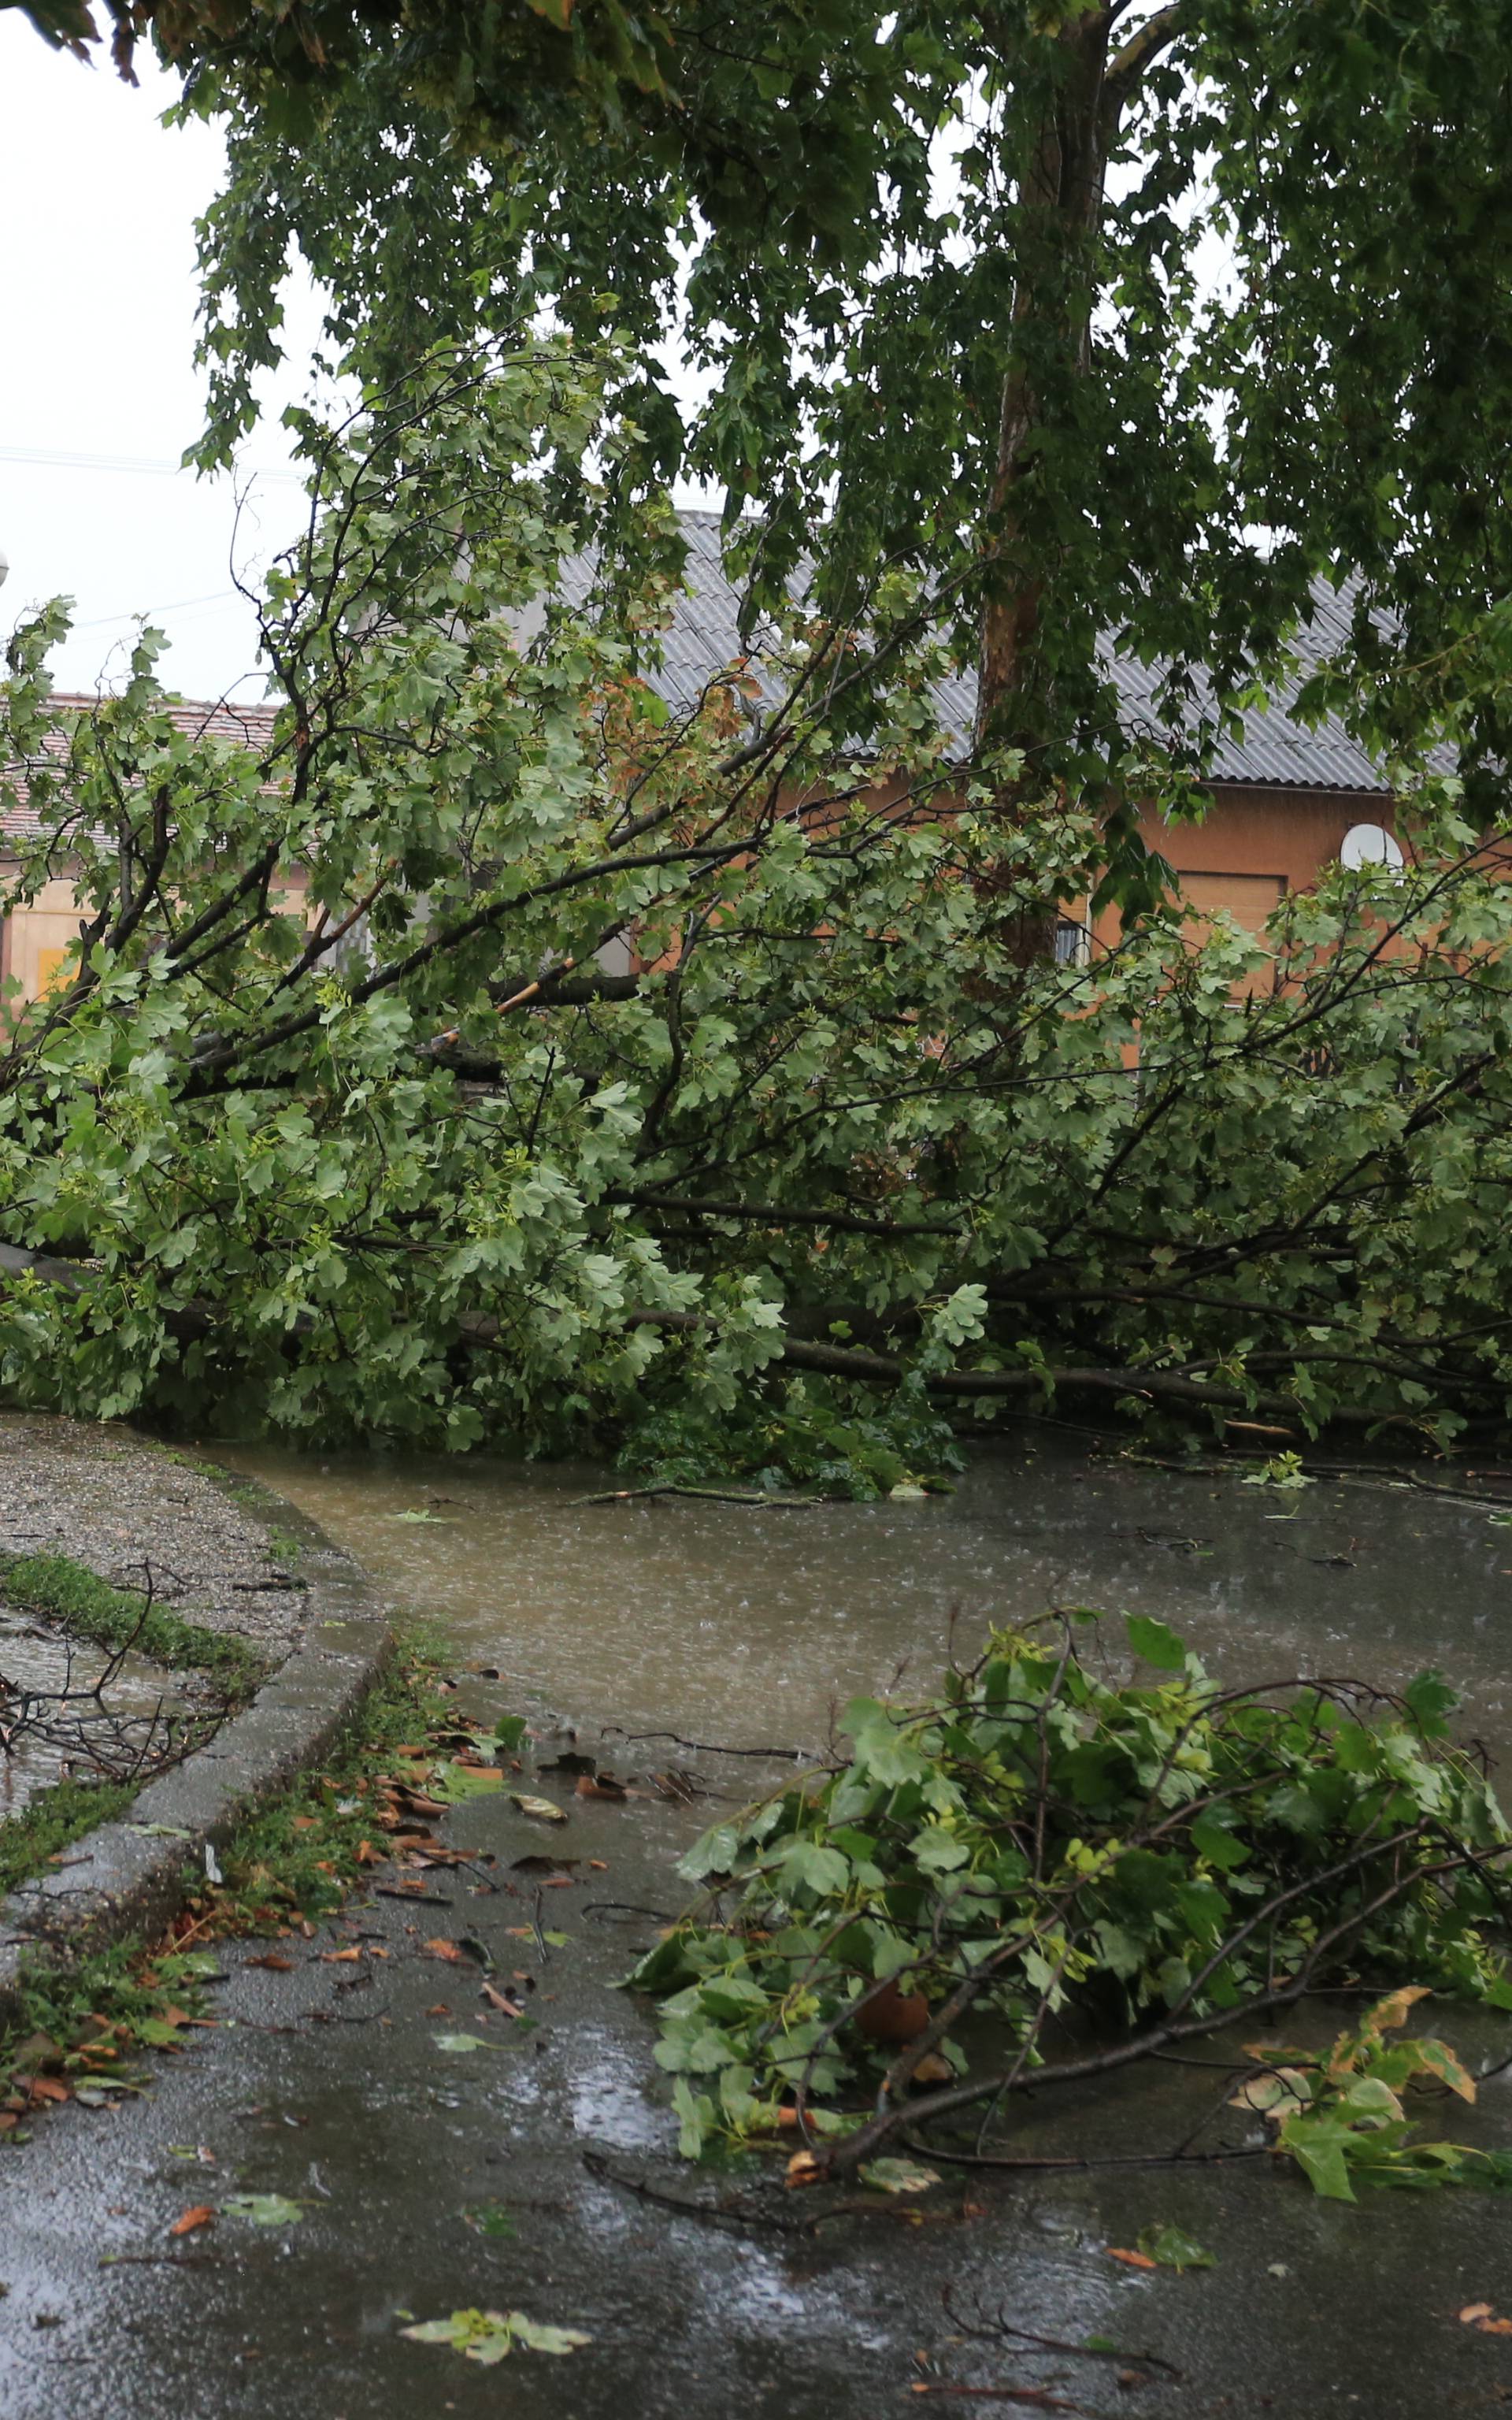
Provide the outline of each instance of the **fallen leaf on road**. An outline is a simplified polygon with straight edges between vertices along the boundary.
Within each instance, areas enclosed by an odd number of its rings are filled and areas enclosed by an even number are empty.
[[[482,1795],[498,1793],[502,1788],[503,1776],[497,1766],[484,1767],[455,1761],[439,1766],[432,1776],[431,1788],[436,1799],[446,1805],[461,1804]]]
[[[1141,2251],[1121,2247],[1107,2247],[1107,2257],[1131,2267],[1143,2271],[1152,2271],[1159,2265],[1153,2258]]]
[[[471,2033],[459,2032],[433,2036],[436,2048],[445,2054],[465,2055],[477,2051],[497,2049],[502,2046]]]
[[[911,2195],[924,2192],[942,2181],[939,2172],[913,2160],[896,2157],[884,2157],[862,2165],[858,2173],[864,2182],[890,2195]]]
[[[1496,2335],[1512,2335],[1512,2319],[1492,2316],[1493,2307],[1489,2303],[1481,2302],[1465,2305],[1458,2314],[1460,2322],[1473,2326],[1478,2333]]]
[[[422,1954],[454,1963],[462,1963],[462,1954],[455,1942],[448,1938],[437,1936],[426,1940],[422,1946]]]
[[[212,2224],[216,2214],[213,2206],[202,2204],[188,2208],[167,2230],[171,2238],[180,2238]]]
[[[548,1799],[512,1791],[509,1795],[513,1803],[521,1813],[531,1817],[557,1823],[563,1823],[568,1820],[564,1810]]]
[[[789,2188],[803,2187],[818,2181],[822,2173],[819,2163],[812,2152],[805,2150],[794,2155],[787,2164],[786,2181]]]
[[[360,1962],[363,1956],[363,1950],[357,1946],[331,1953],[322,1953],[321,1962]]]
[[[245,1962],[250,1966],[283,1973],[293,1971],[294,1961],[276,1953],[269,1952],[249,1959]]]
[[[299,2223],[304,2214],[300,2203],[281,2195],[247,2193],[227,2196],[221,2206],[221,2215],[245,2219],[257,2226],[275,2226]]]
[[[403,2336],[422,2344],[443,2345],[484,2366],[495,2365],[516,2348],[563,2356],[593,2340],[584,2333],[534,2322],[517,2310],[506,2314],[471,2309],[454,2312],[449,2319],[409,2325],[399,2331]]]
[[[1215,2257],[1171,2223],[1145,2228],[1137,2239],[1139,2251],[1159,2266],[1174,2268],[1179,2273],[1190,2269],[1215,2267]]]

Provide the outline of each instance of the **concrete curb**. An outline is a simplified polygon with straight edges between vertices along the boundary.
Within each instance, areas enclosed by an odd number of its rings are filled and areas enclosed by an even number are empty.
[[[160,1932],[183,1906],[190,1888],[240,1824],[302,1772],[319,1764],[381,1674],[393,1650],[393,1634],[361,1569],[294,1507],[259,1484],[207,1467],[204,1476],[304,1549],[298,1571],[307,1589],[302,1640],[245,1709],[185,1762],[145,1788],[125,1819],[102,1824],[75,1842],[57,1868],[23,1885],[0,1902],[0,2024],[20,2014],[23,1972],[39,1961],[54,1964],[110,1946],[130,1934]]]

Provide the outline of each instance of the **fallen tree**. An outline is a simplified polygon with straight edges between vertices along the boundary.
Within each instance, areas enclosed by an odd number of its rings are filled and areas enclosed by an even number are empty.
[[[526,341],[505,355],[440,356],[338,430],[302,424],[313,476],[308,529],[271,576],[262,619],[275,715],[262,753],[170,712],[145,634],[123,696],[58,718],[46,675],[57,608],[17,634],[3,700],[7,796],[31,817],[13,895],[69,874],[85,928],[58,985],[13,1016],[0,1068],[0,1381],[14,1401],[200,1424],[210,1411],[301,1438],[375,1433],[465,1445],[507,1432],[544,1449],[607,1440],[669,1479],[728,1473],[875,1492],[949,1460],[949,1421],[1079,1398],[1157,1420],[1258,1419],[1299,1439],[1333,1425],[1442,1445],[1506,1418],[1512,894],[1442,778],[1418,779],[1412,866],[1336,873],[1254,938],[1159,908],[1088,965],[1021,964],[1013,927],[1048,897],[1085,898],[1110,865],[1101,812],[1056,783],[1023,808],[1023,870],[1005,872],[995,806],[1006,767],[957,764],[933,698],[944,658],[931,600],[901,575],[877,584],[864,622],[828,624],[796,604],[766,647],[673,713],[626,663],[665,606],[665,582],[546,609],[595,510],[585,449],[601,435],[604,366]]]

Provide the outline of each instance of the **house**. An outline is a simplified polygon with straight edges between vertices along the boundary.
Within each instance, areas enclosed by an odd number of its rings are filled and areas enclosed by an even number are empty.
[[[7,809],[0,826],[0,984],[8,978],[19,983],[21,1000],[35,1000],[49,988],[80,930],[81,909],[66,866],[60,866],[30,903],[7,910],[4,905],[15,878],[19,849],[37,836],[37,815],[23,779],[17,783],[19,801]],[[179,702],[167,707],[174,723],[190,737],[208,732],[255,750],[266,748],[271,737],[274,716],[270,706],[229,706],[224,703]],[[89,710],[99,702],[91,695],[58,693],[53,701],[61,715]],[[49,731],[43,741],[43,756],[66,764],[69,745],[61,728]]]
[[[1313,619],[1302,641],[1303,672],[1269,709],[1245,716],[1242,737],[1221,739],[1205,786],[1213,803],[1202,823],[1169,824],[1154,813],[1141,818],[1142,838],[1178,872],[1183,894],[1201,911],[1226,910],[1249,930],[1258,930],[1285,892],[1309,888],[1328,863],[1396,856],[1393,799],[1377,767],[1333,715],[1309,727],[1287,711],[1309,664],[1345,645],[1349,621],[1343,601],[1326,587],[1317,593]],[[678,605],[655,686],[672,706],[691,706],[707,684],[742,653],[739,596],[722,568],[719,515],[689,511],[680,517],[688,546],[688,593]],[[1155,670],[1117,659],[1112,668],[1131,721],[1159,731]],[[974,721],[975,681],[967,675],[943,683],[937,693],[946,726],[964,738]],[[1117,931],[1117,916],[1108,917],[1105,939]]]
[[[1257,930],[1283,894],[1309,887],[1324,867],[1342,855],[1349,862],[1393,853],[1393,800],[1377,768],[1334,717],[1312,728],[1292,718],[1286,691],[1270,709],[1246,715],[1240,737],[1221,739],[1207,784],[1213,804],[1203,822],[1170,825],[1153,814],[1143,818],[1143,838],[1176,868],[1184,895],[1202,912],[1228,911],[1242,926]],[[681,518],[688,544],[687,592],[678,603],[654,685],[672,708],[688,708],[747,648],[739,631],[739,597],[722,567],[717,515],[691,511]],[[15,977],[24,999],[38,998],[54,976],[80,926],[80,911],[64,866],[33,902],[0,914],[0,977]],[[272,736],[272,707],[184,702],[168,709],[185,733],[210,732],[261,751]],[[1153,673],[1121,660],[1113,668],[1132,720],[1156,728]],[[1323,590],[1304,644],[1320,657],[1343,643],[1346,632],[1343,605]],[[0,830],[0,908],[16,865],[16,845],[36,827],[23,797]],[[939,705],[949,728],[964,735],[972,727],[973,683],[964,675],[941,685]],[[573,565],[563,583],[569,599],[588,587],[587,567]],[[1064,924],[1059,946],[1070,955],[1086,947],[1080,927]],[[88,708],[92,698],[59,695],[60,712]],[[67,750],[61,733],[46,744],[61,759]]]

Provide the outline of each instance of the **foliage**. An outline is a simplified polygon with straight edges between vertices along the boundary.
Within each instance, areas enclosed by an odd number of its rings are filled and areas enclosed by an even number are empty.
[[[454,2312],[449,2319],[413,2324],[400,2330],[402,2335],[418,2343],[444,2345],[485,2366],[493,2366],[517,2348],[563,2356],[593,2340],[583,2332],[535,2322],[517,2310],[507,2313],[469,2309]]]
[[[135,1939],[56,1965],[37,1961],[25,1971],[21,2015],[0,2037],[0,2083],[10,2086],[9,2100],[0,2102],[0,2135],[11,2134],[29,2109],[48,2101],[136,2088],[119,2062],[132,2049],[173,2049],[203,2009],[202,1984],[215,1977],[215,1954],[194,1944],[224,1935],[285,1931],[331,1913],[379,1858],[370,1837],[377,1827],[378,1788],[392,1773],[398,1746],[422,1739],[444,1713],[435,1684],[437,1662],[422,1639],[410,1638],[365,1699],[360,1716],[332,1748],[324,1773],[302,1776],[239,1826],[221,1855],[221,1881],[200,1885],[167,1940],[149,1947]],[[63,1845],[129,1804],[131,1792],[63,1784],[0,1826],[0,1887],[25,1876],[53,1844]],[[253,2195],[245,2214],[258,2219],[261,2206],[278,2198]],[[424,1769],[409,1763],[406,1778]]]
[[[486,113],[497,133],[504,130],[526,91],[535,99],[569,97],[581,110],[612,106],[621,80],[634,89],[660,92],[669,57],[667,10],[649,20],[611,0],[514,0],[483,12],[455,8],[445,0],[284,0],[270,8],[261,0],[100,0],[114,59],[122,77],[133,83],[136,45],[146,38],[191,79],[228,70],[289,139],[311,131],[323,105],[370,55],[386,56],[399,79],[395,88],[467,121]],[[101,37],[92,0],[0,0],[0,7],[20,7],[46,41],[87,60]]]
[[[69,1634],[115,1651],[128,1646],[171,1670],[204,1672],[232,1705],[250,1698],[268,1672],[267,1659],[240,1637],[186,1621],[143,1592],[116,1589],[72,1559],[58,1553],[0,1556],[0,1594],[9,1603],[54,1622]]]
[[[63,755],[44,755],[54,610],[19,632],[0,708],[0,756],[25,767],[37,828],[15,881],[23,900],[66,859],[76,863],[87,928],[59,989],[17,1016],[0,1067],[0,1381],[9,1401],[106,1416],[464,1446],[510,1434],[543,1450],[627,1443],[631,1460],[709,1467],[709,1432],[727,1430],[742,1465],[880,1486],[887,1467],[940,1468],[931,1415],[1042,1405],[1069,1390],[1144,1413],[1405,1428],[1442,1442],[1507,1411],[1512,893],[1438,777],[1421,786],[1419,861],[1402,876],[1338,870],[1257,939],[1162,914],[1088,966],[1023,965],[1014,929],[1051,892],[1084,897],[1109,861],[1098,814],[1055,791],[1020,802],[1023,866],[1005,870],[993,770],[951,766],[934,689],[945,659],[924,599],[903,577],[878,586],[870,645],[795,607],[755,676],[739,665],[676,714],[628,672],[625,613],[579,585],[608,369],[547,342],[485,360],[432,359],[342,428],[298,417],[314,489],[308,533],[272,572],[263,618],[277,712],[261,753],[171,713],[145,634],[123,696],[62,718]],[[648,574],[635,613],[654,625],[668,592]],[[570,558],[579,584],[535,627]]]
[[[799,1378],[764,1392],[748,1391],[722,1415],[705,1406],[670,1400],[634,1423],[620,1458],[623,1465],[652,1484],[697,1485],[721,1477],[744,1480],[775,1493],[808,1488],[858,1501],[872,1501],[900,1487],[946,1486],[941,1473],[962,1469],[963,1458],[947,1421],[929,1406],[918,1388],[903,1388],[873,1408],[843,1400],[841,1389],[819,1379]]]
[[[1486,1935],[1503,1913],[1499,1875],[1511,1836],[1481,1767],[1444,1737],[1452,1693],[1427,1673],[1396,1700],[1344,1682],[1221,1691],[1164,1624],[1131,1621],[1130,1645],[1162,1675],[1155,1683],[1109,1681],[1077,1632],[1092,1617],[1064,1613],[993,1636],[980,1663],[950,1673],[937,1702],[917,1707],[854,1699],[841,1719],[850,1752],[710,1830],[682,1868],[708,1895],[652,1948],[629,1980],[660,2000],[659,2064],[672,2075],[685,2152],[775,2132],[782,2101],[795,2095],[843,2164],[859,2162],[895,2124],[1096,2071],[1350,1977],[1418,1981],[1512,2009],[1512,1986]],[[1045,2033],[1067,2025],[1109,2046],[1047,2064]],[[902,2087],[925,2057],[960,2078],[908,2103]],[[887,2080],[866,2124],[835,2106],[880,2071]]]
[[[1241,2104],[1264,2111],[1276,2124],[1276,2149],[1297,2162],[1319,2196],[1352,2201],[1356,2183],[1422,2190],[1469,2184],[1512,2191],[1512,2154],[1444,2141],[1416,2142],[1404,2094],[1413,2084],[1453,2093],[1469,2104],[1476,2100],[1476,2084],[1452,2050],[1440,2040],[1414,2036],[1388,2043],[1385,2035],[1404,2025],[1414,2004],[1427,1994],[1425,1986],[1402,1988],[1369,2010],[1359,2026],[1342,2031],[1326,2055],[1252,2044],[1251,2055],[1266,2061],[1263,2071],[1241,2088]]]
[[[139,2089],[124,2062],[135,2051],[181,2049],[184,2029],[198,2018],[204,2007],[204,1983],[213,1978],[217,1962],[210,1952],[162,1946],[149,1953],[139,1940],[128,1940],[56,1965],[35,1961],[22,1972],[20,2014],[0,2031],[0,2133],[19,2140],[18,2122],[31,2109],[50,2102]]]
[[[1502,272],[1512,225],[1512,172],[1503,129],[1512,24],[1504,0],[1298,9],[1288,0],[1188,0],[1134,9],[1017,0],[994,10],[838,0],[766,16],[757,46],[736,0],[666,13],[665,76],[617,101],[513,70],[516,11],[499,16],[503,70],[423,82],[439,12],[422,8],[404,43],[381,7],[337,35],[338,69],[300,114],[256,62],[197,60],[184,107],[224,121],[229,177],[202,230],[203,352],[215,390],[204,459],[224,459],[253,418],[253,380],[280,348],[281,286],[296,245],[330,300],[331,354],[383,378],[427,346],[546,323],[592,348],[612,316],[629,338],[609,390],[626,440],[605,500],[616,547],[643,536],[626,505],[680,474],[717,486],[758,603],[778,607],[800,561],[825,616],[857,620],[885,566],[934,581],[965,662],[982,661],[1002,730],[1049,753],[1077,789],[1178,796],[1224,714],[1279,656],[1314,580],[1349,578],[1350,676],[1312,691],[1403,739],[1420,739],[1424,693],[1454,720],[1483,807],[1501,799],[1512,536],[1499,507],[1512,411],[1512,299]],[[1115,632],[1186,723],[1173,754],[1117,702],[1097,641]]]
[[[358,1719],[331,1751],[320,1773],[302,1776],[241,1824],[220,1858],[222,1881],[198,1890],[193,1902],[201,1926],[215,1933],[276,1931],[329,1915],[380,1857],[380,1790],[397,1763],[397,1748],[422,1741],[445,1712],[436,1686],[438,1660],[424,1638],[412,1637],[399,1650],[365,1699]]]
[[[52,1859],[98,1824],[113,1820],[131,1805],[138,1785],[71,1779],[57,1782],[33,1794],[20,1810],[0,1816],[0,1898],[47,1868]]]

